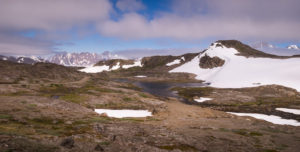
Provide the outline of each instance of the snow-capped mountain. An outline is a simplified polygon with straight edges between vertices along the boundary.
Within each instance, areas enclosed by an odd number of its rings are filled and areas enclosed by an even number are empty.
[[[93,65],[97,63],[98,61],[103,60],[122,58],[117,55],[114,55],[109,52],[105,52],[101,54],[85,52],[79,53],[68,53],[64,52],[66,53],[59,53],[52,56],[47,59],[49,62],[66,66],[84,66],[84,67]]]
[[[38,62],[46,62],[45,60],[40,57],[32,56],[28,57],[22,56],[16,57],[10,56],[6,57],[8,56],[4,56],[0,55],[0,60],[2,60],[14,62],[19,63],[30,64],[34,64]]]
[[[300,48],[296,45],[290,45],[286,48],[293,50],[299,50]]]
[[[300,58],[292,57],[282,57],[261,52],[239,42],[234,40],[230,41],[218,41],[214,43],[205,51],[201,53],[189,62],[186,63],[170,71],[171,72],[181,72],[192,73],[196,75],[196,79],[204,80],[209,83],[214,87],[227,88],[235,88],[250,87],[260,85],[278,84],[296,89],[300,92]]]

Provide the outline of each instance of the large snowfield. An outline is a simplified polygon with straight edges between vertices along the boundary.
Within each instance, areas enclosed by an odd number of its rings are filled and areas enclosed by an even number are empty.
[[[131,117],[143,117],[152,116],[152,113],[147,110],[118,110],[102,109],[95,109],[95,112],[99,114],[101,114],[106,113],[108,117],[120,118]]]
[[[196,74],[196,79],[203,80],[210,83],[212,87],[227,88],[234,88],[251,87],[259,85],[266,85],[275,84],[293,88],[300,91],[300,58],[281,59],[245,57],[236,55],[239,52],[233,48],[226,48],[225,46],[217,47],[217,43],[213,43],[215,44],[211,46],[204,53],[200,54],[190,61],[170,71],[171,72],[183,72]],[[206,54],[211,57],[216,56],[224,60],[225,60],[225,64],[221,67],[214,68],[210,69],[206,69],[200,68],[199,64],[201,56],[202,58]]]

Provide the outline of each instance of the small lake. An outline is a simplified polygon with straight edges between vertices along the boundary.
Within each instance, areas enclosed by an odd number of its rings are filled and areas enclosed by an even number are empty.
[[[165,98],[172,97],[177,98],[183,102],[187,103],[188,104],[192,104],[188,100],[179,96],[176,91],[172,91],[171,89],[175,87],[200,87],[207,86],[207,84],[203,83],[197,83],[199,82],[191,83],[184,83],[166,82],[155,82],[137,81],[133,81],[126,79],[119,79],[115,81],[130,83],[131,83],[134,85],[139,87],[140,88],[145,92],[149,93],[156,96]]]

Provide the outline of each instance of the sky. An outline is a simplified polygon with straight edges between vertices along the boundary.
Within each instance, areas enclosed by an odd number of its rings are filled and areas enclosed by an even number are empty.
[[[0,54],[5,55],[46,55],[58,52],[95,52],[100,53],[106,51],[129,51],[134,50],[141,51],[145,50],[162,51],[179,50],[192,51],[204,49],[211,43],[217,40],[230,39],[235,39],[247,43],[258,41],[266,41],[281,47],[285,47],[290,44],[300,44],[300,1],[298,0],[25,0],[0,0]]]

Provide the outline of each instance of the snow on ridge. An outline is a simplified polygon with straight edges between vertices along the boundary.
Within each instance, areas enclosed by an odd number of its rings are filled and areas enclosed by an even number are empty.
[[[211,98],[200,97],[199,99],[193,99],[197,102],[203,102],[208,101],[213,99]]]
[[[299,115],[300,115],[300,109],[296,109],[282,108],[276,108],[276,110],[285,112],[294,114]]]
[[[111,70],[116,70],[120,68],[120,62],[116,62],[118,63],[112,67]]]
[[[300,91],[300,59],[298,58],[283,59],[261,58],[248,58],[241,56],[235,55],[239,52],[233,48],[228,48],[224,46],[219,43],[215,43],[206,50],[207,51],[201,53],[190,61],[168,72],[183,72],[196,74],[196,79],[203,80],[210,83],[212,87],[227,88],[234,88],[253,87],[258,85],[269,85],[274,84],[281,85],[293,88]],[[218,67],[210,69],[204,69],[199,66],[200,58],[206,55],[212,57],[216,56],[226,61],[222,67]]]
[[[102,66],[93,66],[84,68],[79,70],[79,71],[87,73],[97,73],[105,71],[109,71],[109,69],[110,71],[109,66],[104,65]]]
[[[175,59],[175,60],[171,62],[166,64],[166,66],[170,66],[178,64],[180,64],[181,60],[179,59]]]
[[[170,66],[178,64],[180,64],[182,59],[182,61],[185,61],[185,57],[184,56],[179,59],[176,59],[173,61],[166,64],[166,66]]]
[[[127,69],[133,67],[142,67],[142,65],[141,60],[138,60],[133,63],[135,64],[127,65],[123,65],[122,68]]]
[[[129,65],[122,65],[121,67],[120,62],[117,62],[117,64],[110,68],[108,65],[94,66],[86,67],[82,69],[79,70],[79,71],[87,73],[99,73],[104,71],[108,71],[117,70],[121,68],[126,69],[133,67],[139,66],[142,67],[141,60],[138,60],[133,63],[135,64]]]
[[[103,114],[106,113],[108,117],[120,118],[133,117],[137,118],[140,117],[145,117],[152,116],[152,113],[147,110],[118,110],[102,109],[95,109],[95,112],[99,114]]]
[[[142,75],[138,75],[133,77],[142,78],[146,78],[148,76]]]
[[[230,112],[226,112],[228,113],[239,116],[246,116],[255,117],[253,118],[264,120],[270,122],[274,124],[285,125],[300,126],[300,122],[297,121],[292,119],[284,119],[278,116],[273,115],[269,115],[254,113],[240,113]]]
[[[291,49],[298,50],[300,48],[296,45],[291,45],[287,47],[289,48],[287,49]]]

